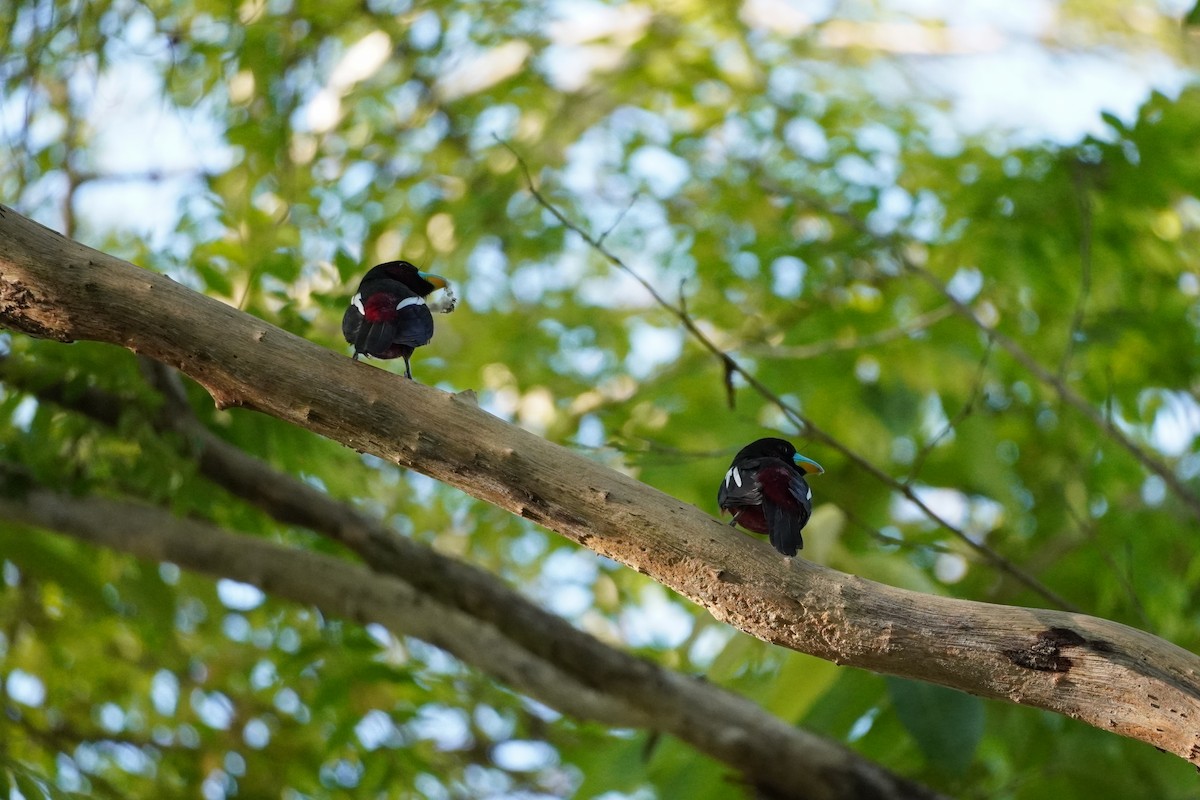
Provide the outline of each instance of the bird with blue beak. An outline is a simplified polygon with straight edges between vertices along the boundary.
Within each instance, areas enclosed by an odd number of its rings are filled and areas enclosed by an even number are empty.
[[[755,533],[766,534],[776,550],[787,556],[794,556],[803,546],[802,530],[809,520],[812,510],[812,491],[805,479],[806,475],[820,474],[825,471],[818,463],[800,454],[790,442],[777,438],[762,438],[746,446],[736,455],[719,488],[718,504],[722,512],[732,514],[731,526],[738,525]]]
[[[410,359],[416,348],[430,343],[434,330],[432,312],[451,313],[458,302],[448,281],[440,276],[422,272],[407,261],[392,261],[375,266],[364,276],[343,317],[342,328],[344,339],[354,347],[354,361],[363,355],[381,359],[404,358],[406,378],[412,378]],[[426,297],[439,289],[444,295],[436,302],[428,303]]]

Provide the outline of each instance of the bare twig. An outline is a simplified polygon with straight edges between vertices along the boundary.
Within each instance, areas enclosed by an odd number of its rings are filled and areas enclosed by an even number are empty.
[[[852,510],[852,505],[849,501],[841,502],[842,498],[827,492],[826,494],[844,516],[847,522],[861,529],[881,544],[903,550],[916,552],[923,551],[929,551],[941,554],[956,554],[957,552],[949,546],[940,542],[914,542],[889,536],[863,519]]]
[[[945,284],[932,273],[909,260],[904,258],[906,268],[923,279],[943,295],[951,304],[959,315],[973,324],[1039,380],[1054,390],[1061,400],[1083,415],[1151,472],[1159,476],[1176,496],[1200,517],[1200,498],[1182,482],[1172,469],[1136,443],[1116,425],[1114,421],[1081,396],[1062,379],[1040,363],[1015,341],[980,319],[971,308],[954,297]]]
[[[1065,610],[1078,611],[1077,607],[989,546],[972,538],[938,514],[923,501],[912,487],[894,478],[817,426],[797,409],[782,399],[711,340],[684,309],[671,304],[644,278],[631,268],[618,256],[568,218],[537,189],[527,165],[520,154],[507,143],[501,142],[516,159],[526,179],[530,193],[541,206],[611,264],[631,276],[642,285],[660,307],[672,314],[694,338],[723,365],[726,388],[732,388],[732,376],[736,374],[761,396],[776,407],[807,436],[838,452],[885,485],[904,496],[930,520],[961,540],[988,563],[1010,576],[1054,605]]]
[[[987,371],[988,364],[992,350],[992,343],[990,338],[978,368],[976,379],[973,384],[971,395],[953,419],[948,420],[943,428],[923,447],[914,460],[908,476],[904,483],[909,486],[913,485],[920,473],[926,460],[941,440],[948,435],[972,413],[981,395]]]
[[[1090,541],[1117,581],[1129,602],[1129,606],[1133,611],[1143,629],[1153,632],[1153,625],[1138,594],[1132,579],[1132,565],[1134,561],[1129,550],[1131,543],[1127,538],[1122,541],[1126,549],[1125,558],[1128,567],[1123,569],[1113,556],[1108,547],[1100,543],[1096,533],[1095,524],[1085,513],[1074,508],[1070,503],[1065,503],[1065,509],[1085,538]]]
[[[639,193],[634,193],[629,202],[624,208],[616,217],[610,226],[598,237],[598,241],[602,243],[619,225],[624,218],[636,203],[639,198]]]
[[[1065,380],[1077,339],[1081,334],[1085,309],[1091,286],[1092,269],[1093,219],[1093,208],[1088,189],[1077,165],[1074,179],[1080,216],[1080,238],[1079,243],[1080,265],[1080,286],[1057,375],[1060,380]]]
[[[949,305],[944,305],[916,317],[907,323],[870,334],[847,340],[837,339],[805,345],[783,346],[773,346],[751,345],[738,348],[742,352],[757,357],[771,359],[804,360],[818,358],[837,352],[871,348],[909,337],[936,324],[954,314],[954,310]]]

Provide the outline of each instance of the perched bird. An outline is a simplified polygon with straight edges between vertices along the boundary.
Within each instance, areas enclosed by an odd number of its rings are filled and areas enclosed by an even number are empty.
[[[812,509],[812,492],[803,475],[824,473],[824,469],[814,461],[800,454],[790,442],[776,438],[762,438],[746,446],[736,455],[719,488],[718,504],[722,512],[734,515],[730,525],[740,524],[745,529],[768,536],[771,543],[780,553],[793,557],[803,546],[801,531],[809,519]]]
[[[406,378],[412,378],[410,359],[415,348],[427,344],[435,332],[431,311],[449,313],[455,309],[456,299],[448,282],[442,277],[421,272],[413,265],[404,261],[392,261],[375,266],[364,276],[343,317],[342,328],[345,339],[354,347],[354,360],[363,355],[383,359],[404,358]],[[427,304],[425,298],[438,289],[445,291],[441,301]]]

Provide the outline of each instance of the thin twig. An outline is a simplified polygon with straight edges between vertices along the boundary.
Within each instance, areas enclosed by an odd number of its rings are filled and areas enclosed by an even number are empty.
[[[874,347],[912,336],[953,315],[955,310],[948,305],[944,305],[916,317],[907,324],[900,325],[850,340],[836,339],[806,345],[786,346],[774,346],[752,345],[739,348],[741,352],[757,357],[771,359],[804,360],[822,357],[833,353]]]
[[[628,274],[644,287],[658,305],[678,319],[692,337],[723,364],[729,382],[735,373],[762,397],[775,406],[810,439],[817,441],[841,454],[877,480],[906,498],[934,523],[960,539],[993,566],[1007,574],[1057,607],[1070,611],[1079,611],[1077,607],[989,546],[972,538],[938,514],[920,498],[913,488],[894,478],[817,426],[797,409],[778,396],[701,331],[689,314],[668,302],[652,285],[594,237],[570,220],[537,189],[528,166],[521,155],[508,143],[501,141],[502,145],[513,154],[526,180],[528,190],[537,202],[566,228],[576,234],[590,247],[614,266]]]
[[[1090,541],[1121,587],[1129,602],[1130,607],[1138,619],[1143,630],[1153,633],[1155,629],[1138,594],[1128,570],[1122,568],[1113,557],[1109,549],[1099,541],[1093,521],[1087,518],[1067,502],[1065,509],[1085,538]],[[1131,567],[1133,562],[1132,557],[1128,550],[1129,540],[1125,538],[1127,564]]]
[[[954,549],[940,542],[915,542],[889,536],[863,519],[851,510],[852,502],[841,502],[841,498],[827,491],[825,495],[838,507],[848,523],[855,525],[882,544],[899,549],[913,552],[928,551],[936,552],[940,555],[953,555],[958,553]]]
[[[1093,211],[1091,199],[1083,180],[1078,173],[1074,175],[1080,215],[1080,287],[1062,357],[1059,365],[1058,376],[1060,380],[1065,380],[1077,339],[1082,329],[1085,307],[1090,292],[1092,273]]]
[[[647,456],[655,456],[655,464],[674,464],[693,463],[698,460],[720,458],[731,459],[737,450],[731,446],[715,450],[695,451],[684,450],[655,440],[642,437],[625,437],[624,440],[611,439],[598,446],[573,443],[569,445],[572,449],[584,452],[593,452],[614,451],[628,455],[636,456],[645,462]]]
[[[927,270],[901,256],[907,269],[919,276],[941,293],[954,307],[959,314],[973,324],[1039,380],[1055,391],[1062,401],[1082,414],[1150,471],[1162,478],[1166,484],[1196,515],[1200,517],[1200,498],[1186,486],[1170,468],[1134,442],[1112,421],[1076,392],[1062,379],[1046,368],[1013,340],[981,320],[970,307],[955,298],[943,282]]]
[[[619,225],[640,197],[640,194],[636,193],[631,198],[629,202],[621,212],[617,216],[610,226],[599,236],[597,241],[602,243]]]
[[[989,338],[985,351],[978,368],[977,374],[970,397],[953,419],[949,419],[941,431],[930,440],[918,453],[910,470],[909,477],[903,482],[910,487],[916,480],[925,462],[939,442],[960,425],[973,411],[981,395],[993,344]]]

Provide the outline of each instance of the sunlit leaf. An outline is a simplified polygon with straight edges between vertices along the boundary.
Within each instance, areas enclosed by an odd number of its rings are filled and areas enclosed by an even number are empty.
[[[951,773],[961,773],[971,763],[984,731],[984,702],[975,696],[929,684],[892,677],[887,677],[888,694],[900,720],[919,745],[929,762]]]

